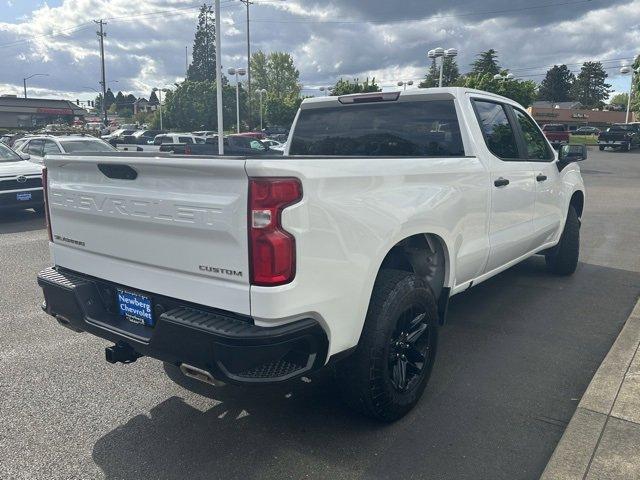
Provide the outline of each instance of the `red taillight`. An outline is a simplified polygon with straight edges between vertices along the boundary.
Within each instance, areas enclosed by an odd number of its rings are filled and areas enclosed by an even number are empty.
[[[48,198],[48,178],[47,169],[45,166],[42,171],[42,180],[43,194],[45,215],[49,241],[53,241],[51,226],[49,207]]]
[[[302,186],[299,180],[295,178],[251,178],[249,184],[249,236],[251,283],[255,285],[266,286],[281,285],[292,281],[295,275],[296,260],[295,239],[291,234],[283,229],[281,222],[281,214],[283,209],[301,200],[302,196]]]

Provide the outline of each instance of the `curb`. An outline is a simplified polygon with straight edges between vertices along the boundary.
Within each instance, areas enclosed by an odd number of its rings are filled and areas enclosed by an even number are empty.
[[[639,299],[616,340],[592,379],[562,437],[550,459],[542,475],[539,480],[583,480],[588,473],[608,422],[612,415],[619,394],[626,376],[636,355],[640,355],[640,299]]]

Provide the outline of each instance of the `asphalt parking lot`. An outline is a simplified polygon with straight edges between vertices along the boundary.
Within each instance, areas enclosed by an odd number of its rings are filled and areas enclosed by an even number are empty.
[[[160,363],[146,358],[130,365],[108,365],[104,360],[104,341],[59,327],[40,310],[41,294],[35,280],[37,272],[50,264],[43,219],[27,211],[0,218],[0,479],[268,479],[311,478],[538,479],[590,380],[618,334],[640,292],[640,152],[621,153],[590,150],[590,157],[582,166],[588,193],[583,221],[581,262],[574,277],[560,278],[547,275],[542,257],[533,258],[453,299],[448,324],[442,329],[439,356],[427,392],[416,410],[394,425],[381,425],[355,415],[341,404],[328,374],[318,374],[309,381],[273,388],[245,389],[235,387],[201,388],[201,395],[184,390],[167,378]]]

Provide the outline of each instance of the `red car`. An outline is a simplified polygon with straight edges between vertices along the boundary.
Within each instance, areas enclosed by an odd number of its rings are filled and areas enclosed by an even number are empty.
[[[565,125],[559,124],[546,124],[541,128],[544,134],[554,148],[558,148],[563,145],[568,144],[570,140],[570,135],[569,131]]]
[[[263,132],[241,132],[243,133],[235,134],[237,136],[242,136],[254,138],[261,140],[267,137],[266,136]]]

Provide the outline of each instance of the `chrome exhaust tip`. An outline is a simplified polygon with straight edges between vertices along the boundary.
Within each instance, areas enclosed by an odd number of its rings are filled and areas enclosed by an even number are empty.
[[[214,386],[224,386],[225,383],[213,377],[210,372],[193,366],[185,363],[181,363],[179,368],[182,373],[186,376]]]

